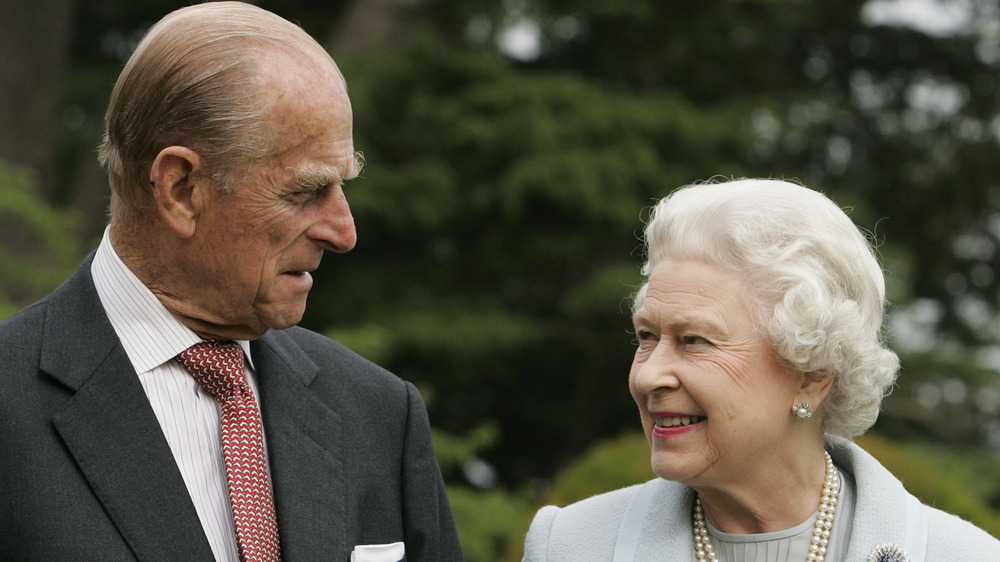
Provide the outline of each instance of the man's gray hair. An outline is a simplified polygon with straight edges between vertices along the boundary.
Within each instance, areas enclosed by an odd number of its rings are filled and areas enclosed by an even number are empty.
[[[183,8],[169,14],[149,30],[125,66],[113,90],[106,116],[106,128],[99,154],[100,163],[107,169],[112,191],[111,214],[129,223],[146,212],[151,203],[149,180],[150,167],[161,149],[175,145],[184,146],[198,153],[210,174],[223,190],[229,190],[233,171],[266,157],[271,152],[275,135],[264,120],[267,101],[259,78],[261,59],[276,48],[297,57],[330,56],[300,27],[264,9],[238,2],[211,2]]]

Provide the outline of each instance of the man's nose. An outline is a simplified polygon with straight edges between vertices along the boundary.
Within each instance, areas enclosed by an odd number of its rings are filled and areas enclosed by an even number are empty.
[[[319,214],[319,218],[309,229],[308,236],[321,244],[324,250],[341,253],[351,250],[356,245],[357,237],[354,219],[348,202],[341,186],[329,186],[316,210]]]

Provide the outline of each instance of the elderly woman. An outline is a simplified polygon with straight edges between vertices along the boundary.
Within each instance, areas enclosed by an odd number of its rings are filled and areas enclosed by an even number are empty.
[[[885,289],[882,271],[866,239],[841,209],[820,193],[782,181],[744,180],[685,187],[659,202],[645,231],[648,261],[642,269],[647,281],[637,294],[633,309],[637,348],[628,380],[651,451],[651,463],[658,480],[597,496],[561,509],[550,505],[538,511],[526,540],[525,561],[650,560],[674,562],[713,560],[746,562],[855,561],[897,562],[979,560],[1000,561],[1000,542],[968,522],[921,504],[871,456],[849,441],[875,423],[882,399],[895,378],[899,359],[881,343]]]

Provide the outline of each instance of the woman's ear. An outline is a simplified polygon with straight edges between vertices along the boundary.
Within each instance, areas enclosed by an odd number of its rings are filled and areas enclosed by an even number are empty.
[[[802,383],[796,396],[795,403],[808,403],[811,407],[813,411],[817,411],[824,400],[831,390],[836,375],[833,371],[826,369],[805,373]]]
[[[214,188],[214,184],[205,172],[201,157],[191,149],[181,146],[171,146],[161,150],[154,160],[150,170],[150,181],[158,214],[173,231],[183,238],[189,238],[194,235],[198,219],[210,201],[210,193]]]

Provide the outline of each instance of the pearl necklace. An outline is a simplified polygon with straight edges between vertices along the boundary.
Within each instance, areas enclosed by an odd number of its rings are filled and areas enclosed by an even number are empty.
[[[822,492],[822,498],[811,541],[807,562],[824,562],[826,556],[838,500],[840,481],[839,474],[834,466],[829,454],[825,452],[826,472],[825,480]],[[695,551],[698,562],[718,562],[720,558],[716,554],[710,540],[700,499],[696,498],[693,515],[693,534]]]

